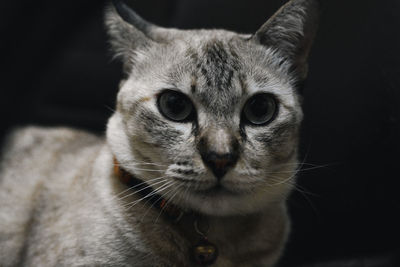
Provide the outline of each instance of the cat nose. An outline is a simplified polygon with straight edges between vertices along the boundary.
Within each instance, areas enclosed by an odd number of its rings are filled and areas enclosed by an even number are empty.
[[[222,179],[223,177],[228,171],[231,168],[235,165],[237,161],[237,157],[235,154],[231,153],[223,154],[219,154],[215,152],[210,152],[203,155],[202,156],[203,161],[211,170],[218,180]]]
[[[228,127],[224,127],[210,126],[202,132],[201,136],[197,145],[197,147],[203,161],[204,165],[210,169],[218,180],[221,180],[228,171],[235,166],[238,160],[239,156],[239,143],[232,130]]]

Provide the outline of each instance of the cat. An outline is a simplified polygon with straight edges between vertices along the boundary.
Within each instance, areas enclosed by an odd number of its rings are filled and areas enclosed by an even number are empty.
[[[106,24],[116,56],[122,60],[125,79],[121,82],[115,111],[108,123],[105,137],[67,128],[44,128],[32,126],[15,130],[7,137],[2,153],[0,167],[0,266],[271,266],[275,266],[282,254],[289,233],[290,223],[285,202],[292,189],[297,167],[299,132],[302,115],[298,86],[307,76],[307,59],[317,26],[319,3],[315,0],[290,0],[254,34],[240,34],[224,30],[182,30],[161,28],[142,19],[125,2],[115,0],[106,10]]]

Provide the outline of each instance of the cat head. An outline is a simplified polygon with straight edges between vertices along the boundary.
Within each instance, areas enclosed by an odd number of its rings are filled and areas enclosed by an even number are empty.
[[[254,34],[246,35],[223,30],[181,30],[158,27],[142,19],[123,1],[115,1],[106,14],[106,23],[114,51],[123,62],[126,79],[121,82],[117,100],[117,108],[108,125],[107,139],[112,151],[122,167],[153,187],[154,191],[179,206],[208,214],[221,215],[241,214],[257,211],[272,203],[282,203],[290,191],[297,166],[298,133],[302,115],[296,84],[307,76],[307,58],[316,29],[318,3],[314,0],[292,0],[285,5]]]

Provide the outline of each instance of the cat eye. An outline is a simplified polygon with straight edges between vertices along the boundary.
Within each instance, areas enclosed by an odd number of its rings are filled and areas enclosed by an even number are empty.
[[[275,98],[271,95],[266,93],[262,93],[253,96],[247,101],[244,107],[243,112],[243,118],[250,123],[256,125],[262,125],[267,123],[273,120],[277,112],[277,104]]]
[[[171,120],[179,122],[183,122],[189,119],[193,115],[194,109],[193,105],[191,101],[187,96],[182,93],[176,91],[170,90],[166,90],[160,94],[158,100],[158,107],[161,113],[167,118]]]

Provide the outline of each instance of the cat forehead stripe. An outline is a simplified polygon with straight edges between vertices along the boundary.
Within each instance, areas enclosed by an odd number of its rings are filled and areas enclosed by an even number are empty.
[[[233,112],[236,105],[245,90],[244,85],[245,75],[241,73],[241,66],[239,56],[232,44],[216,38],[207,41],[198,48],[190,47],[186,50],[186,56],[194,67],[191,76],[191,91],[201,103],[204,106],[216,114],[229,114]]]
[[[228,50],[233,50],[227,47],[228,45],[224,43],[220,40],[211,40],[202,47],[202,60],[199,65],[201,74],[203,75],[206,81],[208,87],[212,87],[218,90],[229,90],[232,84],[232,80],[235,73],[236,73],[240,70],[240,66],[238,57],[236,53],[232,53]]]

